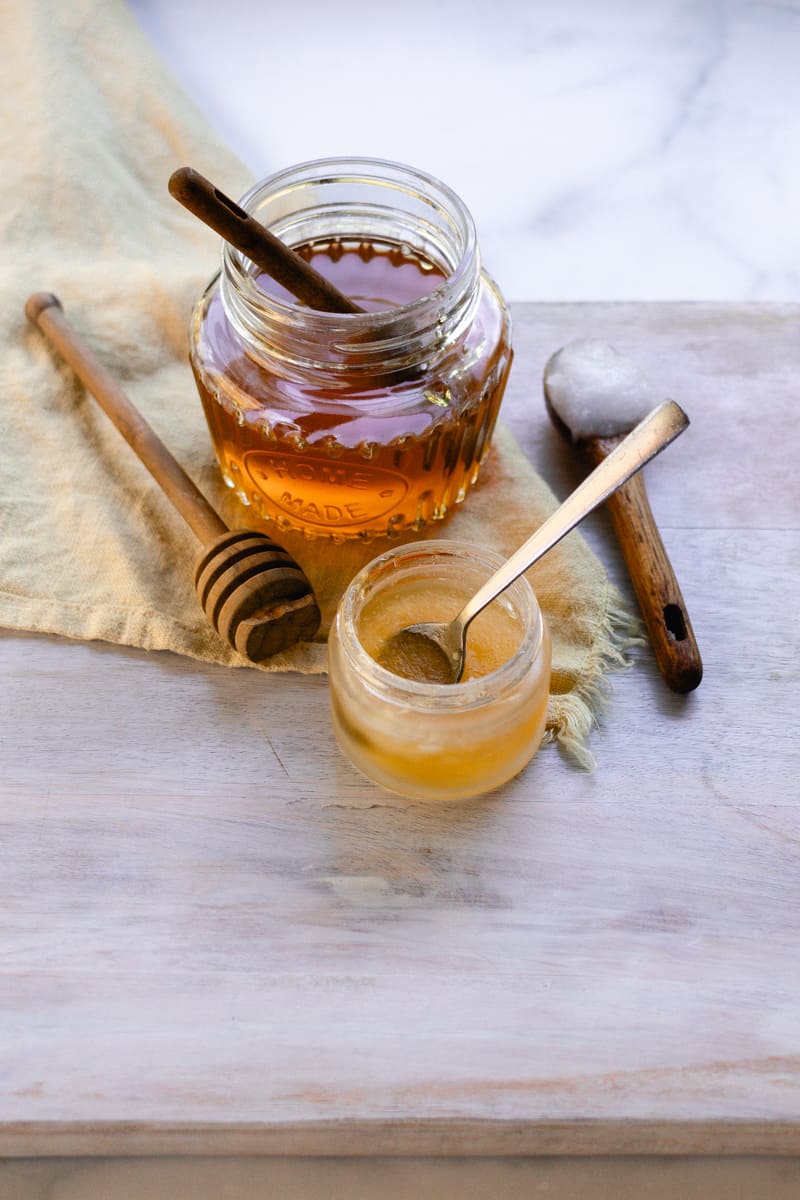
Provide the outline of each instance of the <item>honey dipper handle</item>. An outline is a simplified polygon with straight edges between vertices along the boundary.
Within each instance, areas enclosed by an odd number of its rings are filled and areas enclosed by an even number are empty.
[[[50,293],[36,293],[29,298],[25,307],[27,318],[42,331],[82,382],[155,479],[168,498],[202,543],[206,546],[228,530],[225,524],[127,397],[119,385],[67,321],[58,298]]]
[[[336,313],[363,313],[363,309],[348,298],[306,261],[200,173],[188,166],[176,170],[169,179],[169,192],[175,199],[299,299],[313,309]]]
[[[666,683],[675,692],[686,693],[695,689],[701,681],[703,672],[702,660],[682,594],[652,513],[643,478],[641,474],[632,478],[606,501],[623,553],[641,612],[646,624],[658,667]],[[593,462],[601,462],[619,442],[619,437],[587,440],[586,449]]]

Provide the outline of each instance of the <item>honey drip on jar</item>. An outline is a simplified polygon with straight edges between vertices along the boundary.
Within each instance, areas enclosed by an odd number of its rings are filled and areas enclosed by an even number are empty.
[[[258,515],[284,529],[297,529],[314,538],[367,538],[417,529],[443,517],[462,500],[476,478],[492,433],[511,358],[508,331],[497,324],[494,305],[487,303],[436,364],[434,375],[412,369],[379,378],[354,370],[341,376],[335,387],[299,379],[250,353],[230,329],[217,289],[199,312],[202,368],[193,356],[192,365],[224,480]],[[403,244],[329,238],[294,249],[368,313],[410,304],[430,294],[447,277],[436,264]],[[274,280],[259,275],[258,288],[288,303],[297,304]]]

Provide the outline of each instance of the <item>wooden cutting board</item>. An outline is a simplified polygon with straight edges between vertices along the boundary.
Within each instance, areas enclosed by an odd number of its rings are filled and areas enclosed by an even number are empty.
[[[647,470],[649,496],[689,608],[706,666],[700,690],[685,698],[666,691],[646,647],[635,652],[633,670],[614,678],[609,705],[593,743],[598,770],[584,773],[548,747],[519,779],[482,801],[447,807],[392,799],[359,778],[340,757],[329,733],[325,679],[217,669],[169,656],[10,634],[0,638],[0,783],[3,867],[0,877],[0,1154],[799,1154],[800,1150],[800,757],[797,745],[800,557],[797,411],[800,367],[799,306],[525,304],[514,307],[516,356],[504,417],[537,467],[562,496],[584,468],[548,424],[540,390],[548,354],[575,336],[598,335],[630,354],[693,418],[689,432]],[[596,516],[587,536],[631,597],[607,518]]]

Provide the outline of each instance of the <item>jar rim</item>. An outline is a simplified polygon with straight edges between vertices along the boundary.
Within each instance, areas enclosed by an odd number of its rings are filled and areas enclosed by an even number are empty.
[[[522,575],[510,585],[503,594],[512,596],[523,625],[523,633],[518,647],[504,663],[489,673],[456,684],[423,682],[402,677],[382,666],[369,653],[358,638],[357,621],[360,605],[360,593],[373,576],[399,569],[405,560],[421,556],[428,559],[443,555],[455,561],[465,558],[493,573],[505,562],[501,555],[470,542],[453,539],[429,539],[391,548],[367,563],[351,581],[341,601],[335,618],[340,644],[363,684],[374,689],[385,699],[387,694],[398,702],[424,710],[461,710],[478,707],[495,702],[499,693],[511,688],[522,678],[539,656],[544,640],[543,616],[536,596],[528,580]]]
[[[479,255],[475,225],[470,211],[455,191],[437,177],[420,169],[388,159],[358,156],[312,159],[280,170],[254,184],[237,202],[245,211],[255,216],[257,202],[291,184],[296,186],[329,184],[339,180],[393,187],[398,193],[415,194],[431,207],[445,213],[459,238],[459,256],[456,265],[432,291],[412,301],[385,309],[360,313],[334,313],[310,309],[298,302],[288,301],[258,288],[247,265],[250,261],[246,255],[226,242],[222,244],[223,274],[229,273],[247,296],[247,302],[282,325],[290,325],[300,318],[306,329],[322,336],[351,335],[362,338],[368,333],[378,340],[392,337],[393,328],[397,329],[397,340],[404,338],[408,324],[436,326],[440,312],[459,305],[459,300],[473,291],[479,270]]]

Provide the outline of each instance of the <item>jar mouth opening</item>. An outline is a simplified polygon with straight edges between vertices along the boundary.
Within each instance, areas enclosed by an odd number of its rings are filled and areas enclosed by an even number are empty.
[[[222,248],[223,273],[232,277],[249,310],[276,325],[291,328],[301,321],[305,331],[317,337],[362,345],[382,341],[388,349],[395,338],[400,346],[410,331],[436,326],[473,293],[480,269],[474,221],[465,204],[448,185],[421,170],[380,158],[328,158],[309,161],[284,169],[253,185],[238,204],[291,246],[333,235],[374,236],[377,242],[392,228],[393,215],[404,222],[400,241],[431,256],[446,277],[426,295],[388,308],[360,313],[332,313],[311,309],[299,302],[288,301],[258,288],[249,258],[225,242]]]
[[[544,637],[543,617],[535,594],[524,575],[517,580],[502,594],[510,599],[520,619],[522,634],[519,645],[507,660],[491,672],[456,684],[420,682],[402,677],[380,665],[365,648],[358,635],[359,615],[365,604],[381,587],[390,585],[402,572],[409,573],[415,569],[433,565],[437,559],[443,566],[455,569],[466,560],[484,571],[487,579],[505,560],[494,552],[464,541],[439,539],[412,543],[388,550],[364,566],[351,582],[340,603],[336,619],[339,638],[346,655],[363,681],[382,694],[390,691],[398,702],[410,704],[416,708],[433,711],[474,708],[496,701],[498,691],[511,687],[522,678],[541,651]]]

